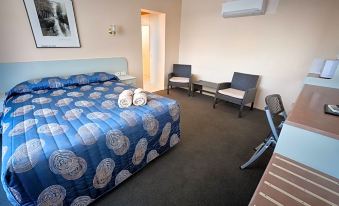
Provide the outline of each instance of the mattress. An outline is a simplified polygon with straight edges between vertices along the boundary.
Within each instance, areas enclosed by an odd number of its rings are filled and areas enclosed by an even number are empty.
[[[133,88],[120,82],[116,76],[100,72],[98,73],[39,79],[24,82],[14,87],[7,95],[4,106],[4,112],[1,120],[2,132],[2,157],[1,180],[7,196],[12,205],[87,205],[114,188],[140,169],[175,145],[180,141],[180,108],[177,101],[147,92],[148,104],[140,107],[134,106],[124,109],[120,109],[117,103],[118,95],[124,90]]]

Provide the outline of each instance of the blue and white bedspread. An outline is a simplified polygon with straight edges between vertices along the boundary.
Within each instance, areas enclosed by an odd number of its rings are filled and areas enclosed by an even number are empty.
[[[4,189],[10,202],[14,205],[74,205],[87,205],[119,184],[157,157],[179,142],[180,134],[179,122],[180,110],[176,101],[153,94],[147,93],[149,101],[146,106],[138,107],[133,106],[126,109],[120,109],[117,105],[117,99],[120,92],[131,87],[120,82],[116,76],[105,73],[94,73],[91,74],[39,79],[25,82],[18,85],[9,92],[5,102],[5,110],[2,119],[2,161],[1,178]]]

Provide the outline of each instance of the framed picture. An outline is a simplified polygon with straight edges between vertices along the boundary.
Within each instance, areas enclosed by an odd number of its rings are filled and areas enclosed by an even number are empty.
[[[37,48],[44,48],[59,47],[63,48],[68,47],[80,47],[80,43],[77,30],[72,0],[24,0],[24,2]]]

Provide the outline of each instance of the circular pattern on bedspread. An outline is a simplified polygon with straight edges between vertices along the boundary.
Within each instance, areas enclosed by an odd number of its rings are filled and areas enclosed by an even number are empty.
[[[132,163],[135,165],[139,165],[142,161],[144,159],[145,153],[146,152],[148,143],[146,138],[141,138],[143,139],[140,139],[135,148],[135,151],[132,158]]]
[[[87,169],[87,163],[84,158],[78,157],[78,163],[74,169],[74,170],[68,173],[64,174],[62,174],[63,177],[68,180],[74,180],[78,179],[83,176],[84,172],[85,173]]]
[[[75,106],[80,107],[91,107],[95,105],[95,103],[90,101],[77,101],[76,103],[75,101]]]
[[[107,81],[102,84],[105,86],[111,86],[113,83],[114,82],[108,81]]]
[[[120,117],[125,120],[130,127],[132,127],[136,125],[137,123],[137,116],[135,112],[128,110],[126,110],[120,113]]]
[[[91,145],[95,143],[97,141],[101,134],[101,131],[97,124],[93,123],[89,123],[82,125],[78,130],[76,136],[79,140],[81,144],[87,145]]]
[[[46,104],[51,102],[53,100],[51,98],[41,97],[37,98],[34,98],[32,101],[32,103],[39,104]]]
[[[157,119],[151,114],[146,114],[142,116],[143,124],[143,128],[147,131],[150,136],[153,136],[157,134],[159,127],[159,123]]]
[[[89,79],[84,75],[77,75],[75,78],[79,85],[89,84],[87,83],[89,83]]]
[[[64,85],[60,80],[56,78],[53,78],[48,80],[49,86],[51,88],[59,88],[64,86]]]
[[[101,97],[102,93],[98,92],[92,92],[89,96],[90,99],[99,99]]]
[[[67,125],[62,125],[55,123],[51,123],[49,124],[45,124],[39,127],[37,131],[39,134],[43,134],[51,136],[57,136],[66,133],[68,130],[69,129]]]
[[[63,120],[64,119],[69,121],[79,119],[81,115],[83,112],[83,110],[78,108],[74,108],[76,109],[72,109],[64,113],[66,114],[63,116]]]
[[[21,103],[26,101],[32,98],[34,96],[31,94],[24,94],[26,95],[22,95],[18,97],[11,102],[15,103]]]
[[[99,164],[96,169],[96,173],[93,179],[93,186],[98,189],[106,187],[106,186],[110,181],[112,177],[112,173],[115,167],[115,163],[113,159],[109,158],[105,158],[107,159],[103,159]]]
[[[67,150],[57,150],[56,152],[55,150],[49,158],[49,167],[52,172],[56,174],[66,174],[71,172],[74,170],[78,163],[78,159],[76,155],[71,151]]]
[[[148,106],[154,109],[159,112],[161,112],[165,111],[164,105],[159,102],[160,101],[154,100],[150,100],[147,104]]]
[[[92,197],[86,196],[80,196],[76,198],[76,200],[75,198],[71,204],[71,206],[86,206],[90,204],[90,203],[94,200],[90,198]]]
[[[180,115],[180,109],[178,104],[173,104],[169,105],[169,112],[173,120],[173,121],[177,121],[179,119]]]
[[[59,107],[66,106],[70,104],[73,100],[72,98],[64,98],[59,100],[58,100],[56,104],[55,105]]]
[[[110,100],[105,100],[105,101],[101,103],[101,107],[104,109],[113,109],[115,106],[115,102]]]
[[[58,112],[58,110],[54,110],[47,108],[43,108],[45,109],[41,109],[37,110],[33,113],[35,116],[46,117],[55,116]]]
[[[104,98],[109,99],[117,99],[120,97],[116,94],[108,94],[104,96],[106,97]]]
[[[118,82],[114,85],[122,86],[126,86],[126,84],[119,82]]]
[[[117,174],[117,175],[115,179],[115,184],[116,186],[123,182],[124,181],[129,177],[132,175],[128,170],[123,170],[121,171]]]
[[[171,129],[171,124],[169,121],[164,127],[162,131],[162,133],[159,139],[159,144],[162,146],[166,145],[166,144],[168,140]]]
[[[39,90],[33,91],[33,93],[38,94],[44,94],[48,92],[50,90],[44,89],[46,90]]]
[[[9,132],[9,136],[14,136],[22,134],[26,132],[32,128],[34,128],[32,127],[38,123],[38,120],[36,119],[28,119],[26,120],[25,120],[21,122],[14,126],[14,128]]]
[[[72,85],[70,86],[64,87],[65,89],[72,90],[77,88],[79,86]]]
[[[123,134],[120,130],[116,130],[110,130],[106,135],[106,144],[108,148],[113,150],[116,155],[123,155],[128,151],[130,144],[129,138]]]
[[[83,85],[80,89],[80,91],[88,91],[93,87],[90,85],[85,85],[84,87]]]
[[[46,188],[46,189],[41,192],[37,200],[38,206],[58,206],[63,205],[63,200],[65,199],[66,195],[66,189],[60,185],[53,185]]]
[[[72,97],[80,97],[84,95],[83,93],[79,92],[71,92],[67,93],[67,96]]]
[[[17,173],[21,173],[26,172],[32,169],[37,163],[40,155],[45,144],[44,140],[40,139],[32,139],[22,144],[18,147],[16,149],[12,156],[9,158],[8,163],[8,167],[10,171]]]
[[[21,107],[20,107],[15,110],[11,115],[12,117],[16,117],[24,115],[28,113],[34,109],[36,107],[33,105],[26,105]]]
[[[178,143],[179,143],[180,140],[177,134],[173,134],[170,139],[170,147],[172,147],[176,145]]]
[[[114,88],[114,92],[119,93],[120,93],[125,90],[123,89],[125,88],[119,86]]]
[[[158,152],[155,150],[151,150],[147,155],[146,162],[149,163],[150,162],[159,156]]]
[[[99,91],[103,92],[108,91],[108,88],[104,87],[95,87],[94,89],[95,91]]]
[[[109,113],[97,112],[94,112],[87,114],[87,118],[91,120],[95,120],[98,119],[104,121],[110,118],[111,116],[111,114]]]
[[[60,89],[58,90],[53,91],[50,95],[53,96],[61,96],[62,95],[67,91],[65,90]]]
[[[86,161],[82,158],[75,155],[72,151],[66,150],[58,150],[54,152],[53,152],[49,159],[49,165],[50,169],[53,173],[62,175],[65,179],[70,180],[74,180],[78,179],[85,173],[87,169],[87,165]]]

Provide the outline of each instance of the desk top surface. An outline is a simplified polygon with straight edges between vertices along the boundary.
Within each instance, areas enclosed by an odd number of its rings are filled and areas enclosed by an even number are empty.
[[[322,87],[318,86],[310,85],[305,85],[297,100],[293,109],[290,113],[287,119],[286,123],[290,125],[302,128],[307,130],[325,135],[339,140],[339,117],[337,116],[329,115],[324,113],[324,105],[327,104],[335,104],[335,105],[339,103],[339,89]]]
[[[313,205],[337,205],[339,202],[339,180],[335,178],[318,171],[278,154],[274,153],[257,188],[253,197],[249,205],[253,206],[256,205],[302,205],[306,206]]]

